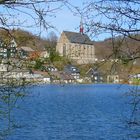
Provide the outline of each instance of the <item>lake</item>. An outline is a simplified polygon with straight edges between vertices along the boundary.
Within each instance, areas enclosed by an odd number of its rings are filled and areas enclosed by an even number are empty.
[[[20,99],[16,102],[16,108],[13,109],[11,115],[11,124],[12,128],[9,135],[0,137],[7,140],[124,140],[129,140],[137,138],[133,138],[133,134],[140,132],[139,126],[134,128],[128,126],[126,122],[130,118],[132,111],[132,106],[133,105],[129,104],[132,98],[126,94],[131,90],[132,86],[126,85],[96,84],[94,85],[44,85],[27,87],[28,91],[25,97]],[[4,120],[2,124],[1,129],[7,125],[6,120]]]

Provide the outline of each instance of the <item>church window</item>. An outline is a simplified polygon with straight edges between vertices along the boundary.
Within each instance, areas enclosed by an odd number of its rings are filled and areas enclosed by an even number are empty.
[[[66,56],[66,44],[64,44],[63,47],[63,56]]]

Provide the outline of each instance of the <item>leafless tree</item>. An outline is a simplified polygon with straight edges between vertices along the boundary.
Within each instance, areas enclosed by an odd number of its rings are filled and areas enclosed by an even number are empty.
[[[25,1],[21,0],[1,0],[0,3],[1,10],[0,13],[0,28],[8,29],[20,27],[20,28],[24,27],[25,28],[32,28],[33,30],[38,29],[39,33],[43,32],[44,29],[53,28],[55,28],[51,22],[50,22],[52,17],[53,18],[55,17],[55,13],[59,11],[64,4],[65,2],[66,4],[66,0],[26,0]]]
[[[136,41],[140,41],[140,35],[139,37],[140,29],[140,11],[139,6],[140,8],[140,3],[136,0],[93,0],[95,1],[90,0],[89,1],[85,1],[85,3],[83,3],[83,8],[79,8],[69,3],[68,6],[75,15],[82,16],[85,22],[85,32],[90,34],[92,37],[96,35],[102,35],[98,37],[106,36],[106,34],[112,38],[113,38],[112,42],[116,41],[115,38],[120,36],[121,41],[120,42],[120,47],[124,41],[125,43],[126,38],[128,38]],[[129,61],[140,58],[140,51],[138,48],[137,51],[133,52],[134,53],[128,51],[124,53],[126,53],[128,61]],[[115,55],[116,53],[113,52]]]
[[[5,85],[1,85],[0,88],[0,120],[4,123],[1,123],[0,134],[0,139],[2,139],[10,133],[13,128],[17,125],[18,127],[19,123],[18,125],[15,121],[14,123],[14,119],[13,110],[16,108],[18,108],[17,103],[20,100],[25,96],[28,95],[25,93],[27,93],[25,86],[25,81],[22,81],[19,85],[18,82],[19,84],[18,80],[17,82],[11,79],[6,79],[7,81]]]
[[[10,31],[14,28],[15,29],[19,28],[24,29],[37,31],[35,33],[40,35],[44,30],[46,31],[51,28],[56,29],[51,22],[51,18],[55,18],[56,11],[57,13],[66,2],[66,0],[0,0],[0,29],[6,30],[9,36],[9,37],[14,38]],[[4,120],[3,121],[7,118],[8,122],[8,130],[6,134],[8,134],[12,126],[11,113],[12,111],[16,106],[17,101],[26,95],[26,92],[24,91],[25,87],[25,85],[30,84],[25,81],[25,79],[21,79],[20,81],[17,81],[17,79],[7,78],[6,79],[3,77],[3,73],[0,73],[0,120]],[[23,64],[23,65],[18,66],[17,63],[16,63],[9,58],[6,65],[9,67],[17,68],[22,69],[24,64],[21,62],[23,61],[19,59],[19,64]],[[0,126],[0,140],[2,135],[3,130]],[[7,73],[10,72],[8,69]]]
[[[136,61],[140,59],[140,44],[139,46],[140,40],[140,11],[139,6],[140,8],[140,2],[136,0],[93,0],[95,1],[89,0],[84,3],[84,7],[82,9],[75,7],[74,6],[70,4],[68,5],[71,10],[76,14],[74,15],[78,15],[82,16],[85,22],[85,27],[86,33],[88,33],[92,36],[97,35],[101,37],[106,35],[106,34],[111,37],[110,42],[112,48],[112,52],[108,57],[107,55],[107,59],[111,58],[119,60],[119,62],[127,63],[128,64],[132,62]],[[130,93],[133,99],[133,103],[131,102],[133,105],[133,112],[131,117],[131,121],[129,121],[129,124],[134,125],[140,126],[140,120],[134,118],[140,118],[140,93],[138,89],[138,88],[131,90]],[[120,66],[117,60],[117,62],[113,63],[112,67],[116,69],[116,66]],[[138,136],[139,138],[139,134],[137,134]]]

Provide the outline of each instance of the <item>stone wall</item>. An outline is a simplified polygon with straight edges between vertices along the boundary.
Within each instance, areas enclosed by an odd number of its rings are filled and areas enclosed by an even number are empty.
[[[80,64],[94,63],[96,58],[95,57],[95,49],[94,45],[82,44],[74,43],[70,43],[70,42],[67,38],[63,32],[58,42],[56,47],[56,51],[58,52],[60,56],[65,56],[72,60],[73,60]]]

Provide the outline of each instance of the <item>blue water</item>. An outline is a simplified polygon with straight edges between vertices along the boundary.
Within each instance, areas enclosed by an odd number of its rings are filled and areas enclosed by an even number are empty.
[[[98,84],[96,85],[67,85],[63,86],[59,85],[48,85],[34,86],[29,88],[27,96],[17,101],[17,107],[12,112],[13,129],[10,130],[10,134],[4,138],[7,140],[122,140],[133,139],[129,136],[133,133],[133,129],[127,126],[126,120],[130,117],[132,109],[130,103],[129,105],[130,97],[125,95],[129,90],[132,86],[124,85],[103,85]],[[137,130],[138,133],[138,127]]]

